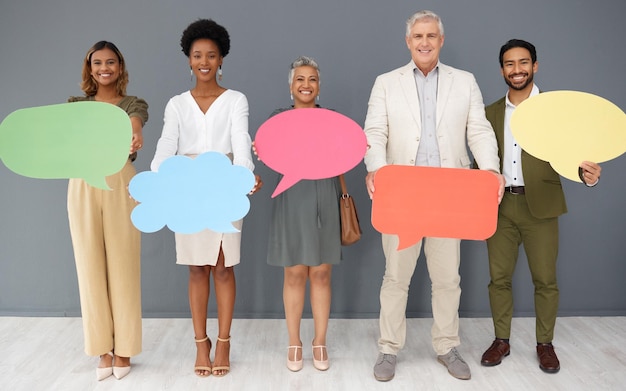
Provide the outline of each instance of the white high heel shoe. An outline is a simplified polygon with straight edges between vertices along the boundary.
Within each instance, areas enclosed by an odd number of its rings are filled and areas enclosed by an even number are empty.
[[[313,357],[313,363],[315,368],[321,371],[325,371],[329,369],[329,361],[328,356],[327,349],[325,345],[312,345]],[[320,361],[315,358],[315,349],[319,349]]]
[[[97,380],[100,381],[112,375],[113,373],[113,368],[111,365],[110,367],[106,367],[102,368],[98,367],[96,370]],[[113,358],[114,356],[112,352],[105,353]]]
[[[126,367],[115,367],[115,365],[112,369],[112,372],[115,378],[119,380],[129,374],[131,368],[130,366]]]
[[[287,368],[291,371],[295,372],[300,371],[303,367],[303,362],[302,355],[300,359],[301,360],[297,360],[297,356],[298,348],[301,352],[302,350],[302,346],[295,345],[293,346],[289,346],[288,349],[288,353],[289,353],[290,348],[291,349],[295,349],[294,350],[293,360],[290,359],[289,354],[288,355],[287,366]]]
[[[112,370],[113,374],[114,377],[118,380],[119,380],[128,375],[131,369],[131,365],[123,367],[113,366]]]

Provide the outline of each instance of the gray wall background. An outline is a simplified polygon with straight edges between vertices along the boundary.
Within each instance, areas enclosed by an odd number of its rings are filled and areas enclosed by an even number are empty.
[[[427,0],[421,2],[364,0],[267,0],[258,2],[239,0],[110,0],[104,3],[91,0],[0,0],[0,120],[16,109],[64,102],[69,95],[80,95],[81,62],[87,49],[101,38],[117,43],[126,58],[130,75],[129,94],[141,96],[149,102],[151,118],[144,129],[145,142],[136,164],[138,171],[148,170],[161,131],[163,111],[169,97],[191,88],[187,59],[179,49],[181,31],[196,18],[209,17],[224,25],[231,34],[232,50],[224,62],[224,86],[244,92],[250,103],[250,128],[252,137],[273,109],[290,104],[287,82],[288,64],[301,53],[315,57],[321,66],[321,105],[335,109],[363,125],[370,91],[376,76],[410,61],[404,41],[405,18],[419,9],[432,9],[443,17],[447,38],[440,58],[447,64],[475,73],[487,104],[499,98],[506,91],[497,60],[499,48],[508,38],[524,38],[537,45],[540,65],[536,79],[542,90],[571,89],[597,94],[625,109],[626,93],[623,73],[626,59],[624,48],[626,4],[623,0],[579,0],[475,1]],[[80,312],[76,277],[66,211],[66,180],[38,180],[17,176],[0,163],[0,315],[78,316]],[[560,315],[626,315],[626,234],[626,209],[624,205],[626,156],[603,164],[601,185],[593,189],[563,180],[570,212],[561,218],[559,272],[561,295]],[[362,163],[346,176],[359,210],[365,235],[358,244],[344,249],[344,262],[333,270],[332,317],[377,317],[379,309],[378,293],[384,268],[380,237],[369,222],[370,203],[364,185],[365,168]],[[235,317],[282,317],[282,269],[266,265],[267,225],[275,174],[261,164],[257,168],[267,185],[251,198],[252,208],[244,223],[242,262],[236,269],[238,292]],[[142,280],[143,308],[145,317],[188,317],[187,268],[175,265],[173,234],[166,229],[142,236]],[[465,241],[462,246],[462,316],[489,316],[488,269],[485,242]],[[408,310],[409,316],[430,316],[430,286],[424,262],[420,260],[411,287]],[[525,258],[522,250],[514,282],[517,316],[533,315],[533,290]],[[213,298],[210,305],[211,316],[215,315]]]

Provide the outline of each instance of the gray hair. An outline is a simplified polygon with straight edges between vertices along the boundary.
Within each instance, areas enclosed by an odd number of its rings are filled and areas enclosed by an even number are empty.
[[[296,68],[303,66],[309,66],[313,68],[317,71],[318,75],[318,82],[319,84],[320,72],[319,67],[317,63],[313,58],[305,56],[299,56],[296,60],[291,63],[290,67],[288,83],[291,86]]]
[[[427,10],[423,10],[415,13],[407,20],[406,25],[406,36],[409,37],[411,29],[416,22],[421,21],[428,19],[436,21],[438,24],[439,29],[442,36],[444,35],[444,29],[443,24],[441,19],[438,15],[431,11]]]

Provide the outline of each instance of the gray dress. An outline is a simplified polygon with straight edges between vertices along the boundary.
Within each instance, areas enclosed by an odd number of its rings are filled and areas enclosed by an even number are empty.
[[[341,256],[339,205],[340,187],[337,176],[329,179],[313,180],[302,180],[273,199],[273,208],[269,231],[268,257],[267,262],[271,265],[284,267],[297,265],[316,266],[323,264],[339,264]],[[273,115],[289,109],[280,109],[275,111]]]

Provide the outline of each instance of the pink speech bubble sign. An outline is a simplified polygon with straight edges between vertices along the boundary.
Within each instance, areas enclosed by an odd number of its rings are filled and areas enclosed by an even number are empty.
[[[272,199],[302,179],[312,180],[330,178],[346,172],[355,167],[364,157],[367,146],[366,138],[361,127],[350,118],[331,110],[319,108],[306,108],[285,111],[270,118],[258,129],[255,140],[255,147],[260,160],[274,170],[284,175],[271,197]]]
[[[476,240],[482,240],[491,237],[496,230],[498,207],[498,179],[492,172],[478,170],[392,165],[387,165],[378,170],[374,178],[375,191],[372,202],[372,224],[377,231],[388,234],[397,234],[399,238],[398,250],[412,246],[424,237],[454,238]]]

